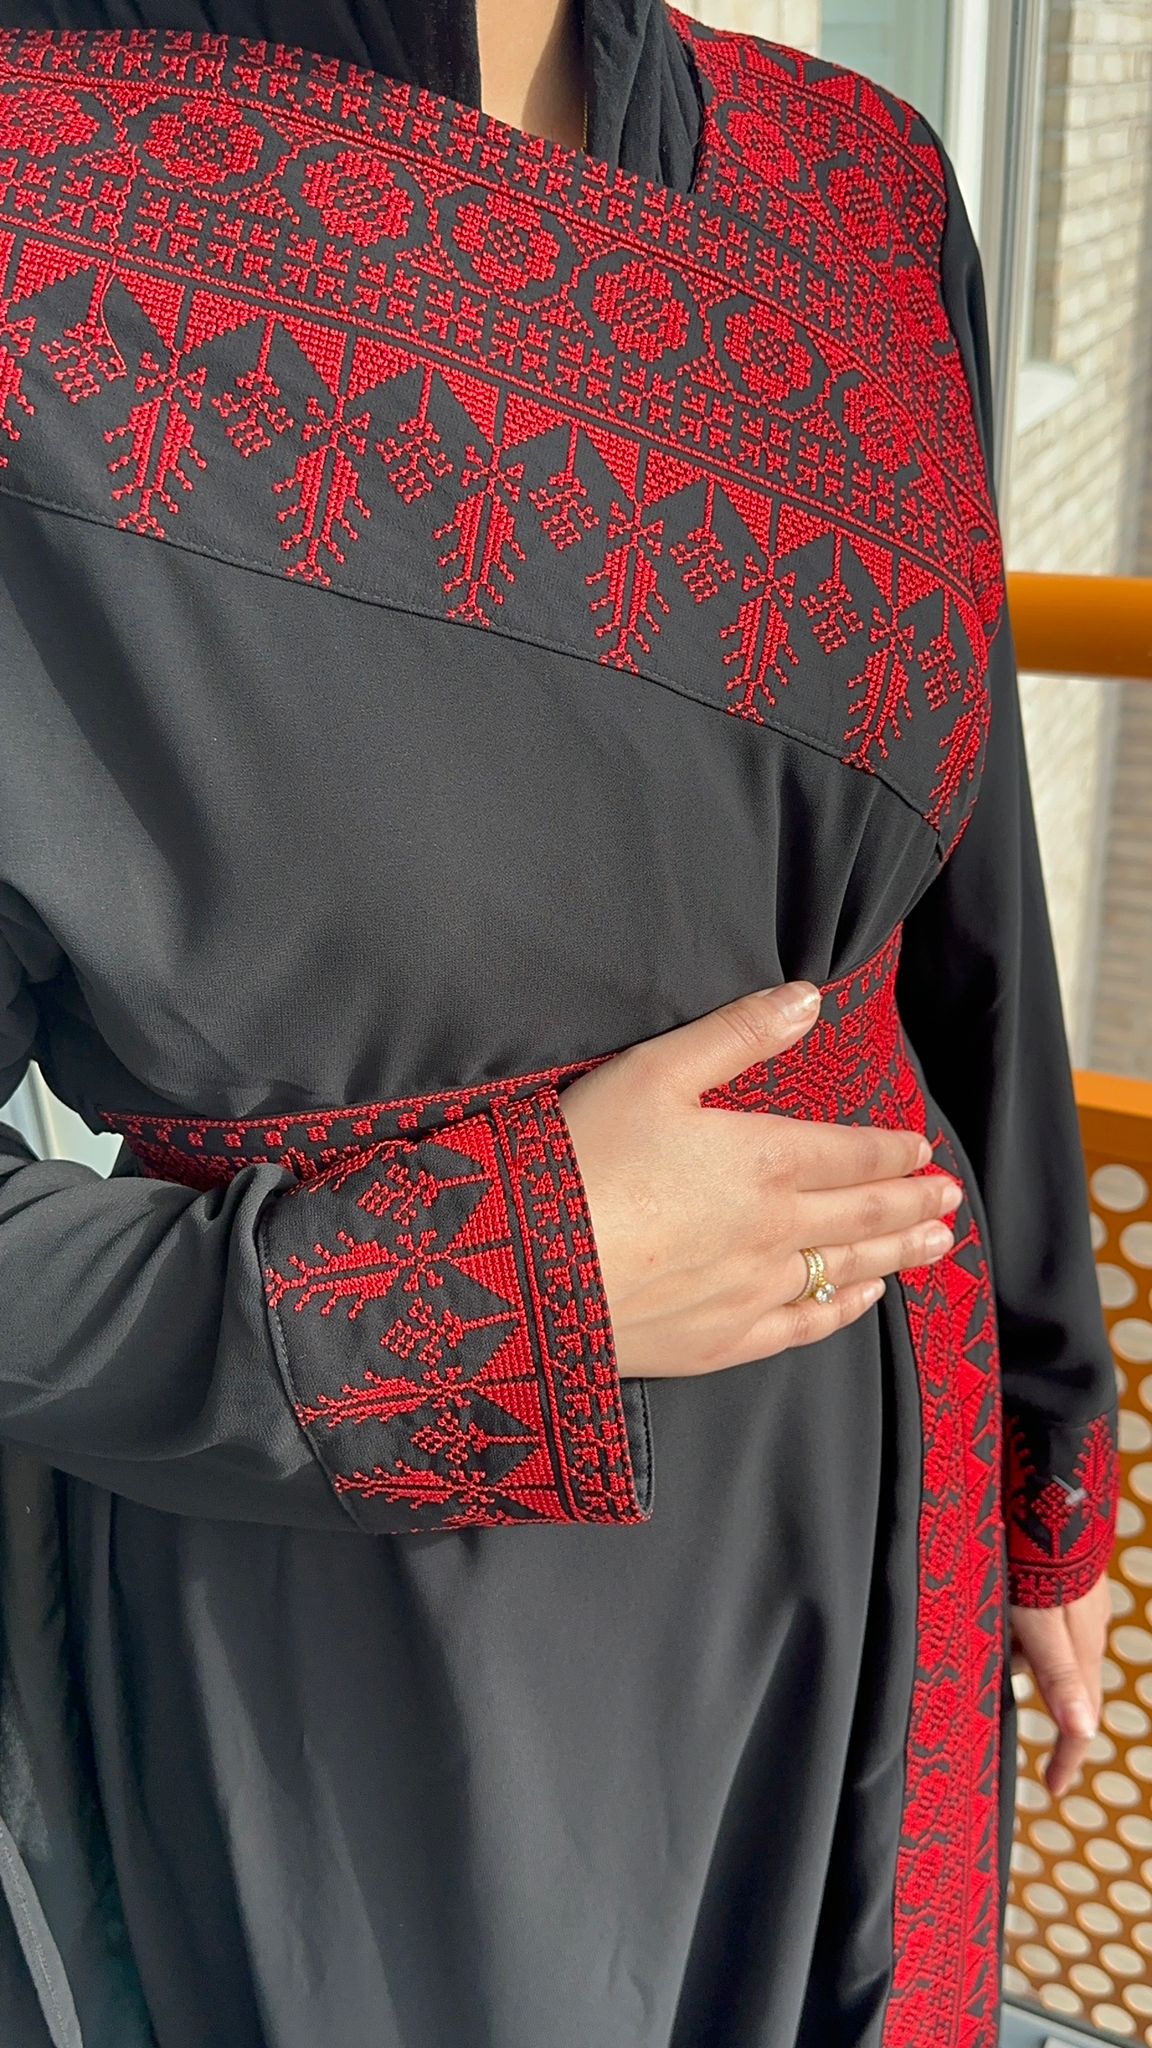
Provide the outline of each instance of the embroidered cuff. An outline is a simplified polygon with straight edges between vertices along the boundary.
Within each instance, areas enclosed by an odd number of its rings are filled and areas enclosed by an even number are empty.
[[[1006,1418],[1004,1500],[1008,1547],[1010,1598],[1014,1604],[1034,1608],[1064,1605],[1088,1592],[1107,1567],[1114,1540],[1119,1484],[1115,1416],[1107,1413],[1081,1425],[1054,1425],[1021,1413]]]
[[[530,1522],[640,1522],[651,1513],[651,1459],[644,1382],[621,1381],[583,1182],[555,1089],[549,1085],[413,1140],[399,1137],[350,1149],[326,1170],[268,1204],[259,1225],[267,1302],[280,1362],[298,1419],[354,1520],[369,1533],[401,1533]]]

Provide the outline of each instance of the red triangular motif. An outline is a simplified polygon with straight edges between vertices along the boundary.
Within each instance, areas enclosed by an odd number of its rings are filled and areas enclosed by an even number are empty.
[[[653,449],[649,454],[645,470],[644,493],[645,504],[653,504],[693,485],[699,485],[701,481],[699,468],[660,449]]]
[[[585,427],[586,434],[607,468],[627,497],[635,502],[640,448],[638,443],[616,435],[590,422]]]
[[[871,576],[887,602],[891,604],[894,594],[893,555],[890,549],[866,536],[855,534],[849,544]]]
[[[782,503],[777,534],[776,554],[779,558],[826,536],[830,529],[827,521],[814,516],[800,507]]]
[[[80,271],[94,267],[93,259],[88,255],[29,240],[23,248],[17,270],[11,303],[15,305],[24,299],[38,294]],[[6,236],[2,252],[5,264],[14,238]]]
[[[167,349],[171,348],[175,338],[177,324],[187,288],[184,283],[154,278],[124,269],[116,280],[134,301],[149,321]]]
[[[919,563],[904,558],[900,561],[898,584],[899,603],[902,610],[926,597],[939,593],[942,588],[940,575],[926,569]]]
[[[320,326],[294,316],[281,316],[281,325],[295,343],[320,379],[332,394],[338,394],[345,347],[345,335],[336,327]]]
[[[533,440],[563,424],[563,416],[559,411],[516,393],[510,393],[505,406],[503,446],[511,449],[522,442]]]
[[[499,397],[499,386],[495,381],[472,376],[454,368],[444,368],[441,373],[448,388],[489,444],[493,445],[496,413]]]
[[[198,289],[193,295],[185,335],[185,347],[194,348],[206,346],[219,337],[264,317],[261,309],[236,297]]]
[[[724,495],[741,521],[745,524],[757,546],[767,555],[772,554],[772,526],[777,502],[769,493],[746,486],[728,483],[722,487]]]
[[[377,388],[409,370],[416,359],[411,353],[392,344],[361,337],[356,341],[349,384],[348,398],[350,403],[355,403],[366,391]]]

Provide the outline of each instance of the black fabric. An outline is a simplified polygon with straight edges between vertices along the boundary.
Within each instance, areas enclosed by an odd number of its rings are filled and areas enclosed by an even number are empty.
[[[991,650],[992,736],[982,777],[981,797],[960,845],[906,921],[899,982],[900,1008],[935,1095],[951,1118],[974,1165],[987,1210],[1002,1343],[1005,1405],[1038,1431],[1042,1459],[1058,1467],[1057,1445],[1105,1407],[1116,1425],[1115,1379],[1104,1335],[1092,1317],[1083,1350],[1068,1349],[1067,1334],[1096,1285],[1093,1249],[1083,1223],[1089,1204],[1078,1117],[1028,771],[1010,621],[1005,617]],[[953,323],[964,355],[989,474],[993,474],[993,398],[981,268],[953,170],[943,151],[950,202],[942,267]],[[1020,1187],[1020,1160],[1035,1162],[1025,1190]]]
[[[341,2048],[368,2035],[384,2048],[879,2048],[892,1970],[892,1905],[916,1630],[922,1427],[917,1370],[898,1290],[841,1338],[703,1381],[650,1383],[657,1505],[645,1526],[451,1530],[396,1539],[360,1534],[307,1445],[278,1374],[263,1304],[259,1220],[297,1200],[280,1168],[254,1167],[213,1193],[38,1161],[8,1133],[0,1209],[3,1435],[64,1475],[28,1493],[45,1551],[15,1597],[41,1605],[34,1743],[11,1688],[7,1781],[83,1778],[72,1829],[38,1831],[36,1797],[20,1808],[21,1847],[42,1899],[92,1914],[67,1948],[89,2048]],[[11,495],[0,483],[0,661],[9,752],[0,763],[1,1086],[16,1084],[30,1056],[95,1126],[104,1107],[248,1116],[453,1087],[613,1050],[788,975],[827,980],[861,963],[907,912],[901,1006],[941,1122],[972,1169],[1006,1316],[1005,1375],[1054,1432],[1109,1403],[1112,1377],[1094,1278],[1008,638],[997,641],[984,792],[943,875],[935,832],[893,782],[851,770],[804,735],[725,718],[690,693],[534,642],[283,579]],[[662,9],[589,11],[593,153],[686,191],[693,172],[695,87]],[[115,0],[0,0],[1,24],[206,27],[291,40],[402,76],[416,63],[473,95],[445,16],[415,15],[419,50],[377,11],[152,8]],[[941,295],[989,435],[978,265],[954,186]],[[1001,1851],[1006,1854],[1012,1754],[1007,1722]],[[319,1326],[338,1358],[339,1317]]]

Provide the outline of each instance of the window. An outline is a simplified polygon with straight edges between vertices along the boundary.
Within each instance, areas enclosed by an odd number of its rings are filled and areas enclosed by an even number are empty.
[[[939,132],[945,126],[947,62],[950,0],[824,0],[821,30],[821,54],[871,76],[917,107]]]

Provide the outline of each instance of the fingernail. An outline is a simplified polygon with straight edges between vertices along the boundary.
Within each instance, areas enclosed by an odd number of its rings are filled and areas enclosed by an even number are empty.
[[[935,1224],[928,1229],[925,1235],[926,1248],[933,1254],[941,1254],[951,1248],[954,1242],[954,1234],[945,1226],[941,1224]]]
[[[783,985],[773,993],[783,1015],[788,1022],[800,1022],[812,1017],[819,1006],[821,999],[820,989],[809,983],[796,982]]]
[[[941,1204],[946,1212],[954,1211],[960,1204],[963,1198],[963,1191],[954,1181],[944,1189],[941,1196]]]
[[[931,1160],[933,1155],[932,1146],[926,1138],[921,1138],[916,1165],[921,1166],[928,1164]]]
[[[1097,1732],[1097,1723],[1089,1702],[1083,1699],[1073,1701],[1070,1705],[1068,1717],[1071,1733],[1085,1739],[1093,1739]]]

